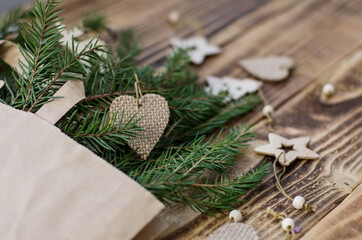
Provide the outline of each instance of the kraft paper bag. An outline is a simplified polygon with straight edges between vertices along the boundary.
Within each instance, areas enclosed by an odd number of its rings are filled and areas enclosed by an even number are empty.
[[[84,240],[98,239],[103,240],[113,239],[122,240],[132,239],[165,207],[150,193],[133,180],[64,134],[57,128],[34,114],[17,110],[5,105],[0,104],[0,215],[0,240],[65,240],[69,239]]]

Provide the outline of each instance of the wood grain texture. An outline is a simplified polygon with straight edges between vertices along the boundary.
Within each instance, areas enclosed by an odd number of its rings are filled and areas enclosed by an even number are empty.
[[[96,10],[107,16],[108,24],[119,30],[132,27],[140,37],[144,51],[138,60],[140,64],[161,64],[170,50],[169,42],[172,37],[192,37],[196,31],[186,26],[179,29],[172,29],[167,22],[167,16],[170,11],[177,10],[183,15],[199,22],[211,43],[222,47],[223,51],[220,55],[209,57],[203,65],[195,68],[202,80],[209,75],[221,77],[228,76],[238,78],[248,76],[238,65],[239,59],[272,55],[285,55],[295,59],[296,67],[288,80],[278,83],[264,83],[262,90],[267,100],[275,109],[275,133],[287,137],[309,136],[312,140],[309,147],[320,155],[320,159],[316,161],[297,161],[289,167],[281,183],[290,196],[301,195],[318,207],[316,213],[309,213],[293,209],[290,202],[281,195],[275,187],[275,181],[272,175],[268,176],[260,186],[246,195],[241,209],[248,208],[249,216],[245,222],[256,228],[261,239],[279,239],[285,236],[279,222],[266,215],[265,210],[269,206],[278,211],[285,211],[304,230],[296,237],[309,236],[305,234],[342,202],[361,181],[362,171],[362,30],[362,0],[356,0],[222,0],[161,0],[157,1],[145,0],[120,1],[116,0],[65,0],[63,6],[68,10],[64,15],[69,23],[78,23],[83,15]],[[169,227],[163,234],[163,239],[205,239],[209,233],[227,221],[227,214],[219,214],[216,218],[197,214],[187,208],[177,206],[162,213],[161,217],[169,223]],[[244,155],[240,157],[234,170],[239,173],[259,164],[263,157],[254,153],[252,149],[266,143],[268,131],[260,109],[232,123],[253,123],[258,137]],[[327,82],[332,82],[336,88],[336,95],[329,99],[320,99],[321,87]]]
[[[361,239],[362,233],[362,185],[359,185],[343,202],[311,229],[302,239],[335,240],[343,239],[346,240],[357,240]]]
[[[268,176],[258,188],[248,193],[244,198],[246,200],[241,209],[248,208],[249,216],[245,222],[252,225],[256,228],[261,239],[280,239],[284,237],[284,232],[281,228],[280,223],[264,212],[269,206],[278,211],[283,211],[295,220],[297,225],[303,227],[302,233],[298,234],[298,238],[304,235],[312,227],[339,204],[361,182],[362,170],[362,160],[361,156],[362,142],[362,95],[336,104],[326,105],[319,100],[320,91],[328,76],[334,75],[335,70],[345,65],[345,73],[340,76],[339,82],[346,82],[355,77],[350,75],[357,68],[362,67],[362,58],[355,62],[355,56],[360,54],[362,49],[358,48],[318,77],[299,94],[281,106],[275,114],[276,125],[274,130],[279,134],[290,138],[305,135],[311,136],[312,140],[309,146],[312,150],[320,154],[320,159],[315,161],[299,161],[294,163],[289,167],[281,183],[288,194],[292,196],[300,195],[317,208],[316,213],[295,210],[292,206],[290,201],[277,191],[273,174]],[[203,239],[216,228],[228,221],[227,213],[216,218],[204,216],[197,217],[185,227],[172,235],[168,235],[167,239]],[[257,123],[254,128],[260,139],[253,142],[248,152],[239,160],[239,164],[234,170],[239,173],[249,166],[254,166],[260,163],[263,158],[252,151],[255,146],[259,146],[266,143],[268,131],[264,120]]]

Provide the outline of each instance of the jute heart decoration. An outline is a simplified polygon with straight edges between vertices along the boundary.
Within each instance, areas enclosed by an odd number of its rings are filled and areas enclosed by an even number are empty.
[[[116,121],[120,121],[123,113],[122,125],[126,123],[135,115],[135,119],[142,119],[136,124],[144,129],[139,136],[133,137],[128,143],[129,146],[136,151],[136,153],[140,155],[142,159],[146,160],[152,150],[166,128],[169,118],[170,113],[167,101],[161,96],[154,94],[147,94],[140,98],[139,107],[138,108],[137,99],[131,96],[120,96],[113,101],[110,107],[110,116],[117,112]]]
[[[260,79],[268,81],[280,81],[288,77],[290,69],[294,67],[294,62],[291,58],[280,56],[269,56],[269,57],[250,59],[241,60],[239,63],[248,73]]]
[[[258,240],[258,238],[257,234],[255,230],[252,226],[248,224],[238,223],[227,223],[218,228],[212,233],[208,236],[207,240]]]

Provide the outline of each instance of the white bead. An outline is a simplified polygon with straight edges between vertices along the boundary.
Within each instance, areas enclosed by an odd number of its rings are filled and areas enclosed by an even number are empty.
[[[305,199],[301,196],[297,196],[293,199],[293,203],[292,204],[295,209],[302,209],[304,205],[305,201]]]
[[[244,218],[242,214],[239,210],[232,210],[229,214],[229,219],[234,221],[235,222],[241,222],[243,219]]]
[[[333,95],[335,93],[335,89],[333,84],[329,83],[328,83],[324,85],[322,89],[322,93],[325,97],[329,97]]]
[[[262,111],[264,116],[267,116],[273,113],[274,111],[273,107],[270,105],[266,105],[264,106]]]
[[[180,18],[180,14],[176,11],[172,11],[168,16],[168,19],[171,24],[175,24],[179,22]]]
[[[295,226],[294,220],[291,218],[285,218],[285,220],[284,218],[282,222],[281,225],[282,223],[282,227],[285,231],[289,231],[290,227],[293,230]]]

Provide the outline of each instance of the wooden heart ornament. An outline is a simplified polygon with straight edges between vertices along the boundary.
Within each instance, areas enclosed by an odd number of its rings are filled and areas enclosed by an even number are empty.
[[[280,81],[288,77],[290,69],[294,67],[294,62],[291,58],[280,56],[270,56],[268,57],[258,58],[241,60],[239,63],[241,67],[245,69],[248,73],[260,79],[268,81]]]
[[[170,113],[167,101],[161,96],[154,94],[147,94],[140,98],[139,108],[137,104],[137,99],[132,96],[120,96],[113,101],[110,107],[110,116],[117,112],[117,115],[115,121],[118,122],[122,119],[122,126],[132,119],[142,119],[136,124],[144,129],[144,131],[140,132],[138,136],[132,138],[128,143],[129,146],[136,151],[136,153],[140,155],[142,159],[146,160],[152,150],[166,128],[169,118]],[[122,111],[123,113],[123,119],[122,116]]]

